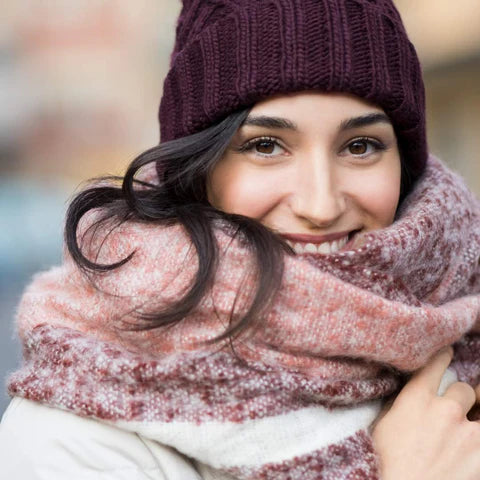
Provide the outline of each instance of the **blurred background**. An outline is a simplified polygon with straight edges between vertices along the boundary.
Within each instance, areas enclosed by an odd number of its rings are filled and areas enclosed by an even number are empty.
[[[4,0],[0,28],[0,206],[0,377],[3,385],[6,376],[19,364],[20,352],[14,330],[15,309],[23,289],[34,273],[61,261],[62,221],[68,200],[84,181],[99,174],[122,174],[126,166],[135,156],[159,141],[157,111],[174,39],[175,23],[181,7],[181,0],[78,0],[74,1]],[[395,0],[411,39],[418,51],[423,67],[427,93],[427,115],[428,137],[431,150],[464,176],[473,190],[480,194],[480,0]],[[0,415],[9,401],[2,385],[0,396]]]

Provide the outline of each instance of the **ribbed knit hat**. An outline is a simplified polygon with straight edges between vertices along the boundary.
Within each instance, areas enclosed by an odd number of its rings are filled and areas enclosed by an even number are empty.
[[[423,171],[428,154],[425,111],[425,94],[421,68],[414,46],[409,40],[398,11],[391,0],[184,0],[176,30],[176,40],[170,63],[170,69],[165,79],[159,115],[162,142],[195,133],[221,120],[237,109],[249,106],[274,94],[315,89],[351,93],[371,101],[382,108],[393,123],[400,150],[415,177]]]

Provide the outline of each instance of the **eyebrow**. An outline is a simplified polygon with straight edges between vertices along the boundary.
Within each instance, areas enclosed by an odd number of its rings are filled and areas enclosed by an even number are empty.
[[[258,116],[248,116],[242,124],[242,126],[255,126],[276,129],[284,129],[294,131],[299,131],[298,125],[294,122],[286,118],[270,116],[260,115]],[[388,124],[392,125],[392,124],[388,116],[382,113],[371,113],[343,120],[338,127],[338,133],[353,129],[380,123]]]

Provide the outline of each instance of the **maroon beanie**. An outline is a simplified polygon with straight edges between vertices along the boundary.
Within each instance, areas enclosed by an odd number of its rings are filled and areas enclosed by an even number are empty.
[[[423,171],[428,154],[425,111],[425,93],[420,64],[414,47],[408,38],[399,13],[391,0],[183,0],[183,7],[178,21],[174,51],[171,56],[170,69],[165,79],[159,112],[161,143],[197,132],[221,120],[237,109],[250,106],[274,94],[315,89],[351,93],[368,100],[381,107],[393,123],[401,153],[415,177]]]

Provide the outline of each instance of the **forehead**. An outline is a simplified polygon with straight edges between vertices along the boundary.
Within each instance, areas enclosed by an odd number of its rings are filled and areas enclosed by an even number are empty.
[[[390,120],[381,108],[363,99],[350,94],[338,93],[321,93],[309,91],[291,94],[277,95],[264,100],[254,105],[242,125],[245,128],[261,127],[294,131],[306,131],[312,128],[317,131],[319,126],[334,128],[340,132],[356,128],[377,125],[393,128]]]
[[[287,110],[294,114],[295,107],[304,109],[310,107],[311,111],[321,106],[324,109],[333,108],[337,110],[351,109],[384,112],[382,108],[367,99],[345,92],[325,92],[314,90],[309,90],[305,91],[284,93],[274,95],[259,101],[252,107],[251,112],[257,112],[281,110]]]

